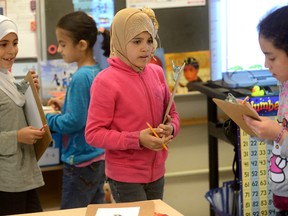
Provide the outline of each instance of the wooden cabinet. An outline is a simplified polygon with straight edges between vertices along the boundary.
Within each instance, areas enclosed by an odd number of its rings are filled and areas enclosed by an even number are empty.
[[[63,165],[57,165],[53,166],[41,167],[45,184],[43,187],[39,188],[38,192],[39,194],[40,200],[44,211],[51,210],[55,210],[60,209],[61,197],[62,185]]]

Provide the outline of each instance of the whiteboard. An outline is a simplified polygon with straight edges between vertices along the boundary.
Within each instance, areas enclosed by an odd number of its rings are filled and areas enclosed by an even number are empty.
[[[4,2],[6,3],[6,7],[4,9],[4,15],[5,15],[11,19],[17,24],[18,30],[18,35],[19,41],[18,45],[19,51],[17,57],[18,58],[36,58],[37,56],[37,42],[36,31],[32,31],[31,28],[31,22],[36,21],[36,8],[32,7],[31,6],[34,1],[36,5],[36,0],[8,0],[2,1],[0,0],[0,2]]]

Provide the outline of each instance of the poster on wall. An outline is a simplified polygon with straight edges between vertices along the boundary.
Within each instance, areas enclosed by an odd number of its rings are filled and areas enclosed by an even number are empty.
[[[73,0],[73,6],[75,11],[83,11],[92,16],[95,20],[98,28],[101,27],[107,28],[109,29],[112,22],[112,20],[114,16],[114,0],[85,0],[87,1],[79,0]]]
[[[126,0],[126,7],[130,7],[137,8],[147,7],[147,6],[153,9],[168,8],[182,7],[199,6],[203,6],[206,4],[206,0],[179,0],[175,1],[167,0]]]
[[[185,62],[186,64],[183,72],[181,76],[179,81],[179,85],[177,88],[177,94],[184,94],[195,91],[190,85],[194,82],[205,82],[210,80],[210,51],[202,51],[185,52],[179,53],[170,53],[164,54],[166,66],[166,77],[168,85],[172,93],[175,83],[175,78],[174,80],[175,75],[174,73],[172,60],[176,66],[181,66]]]
[[[273,204],[271,188],[270,182],[275,180],[273,177],[281,175],[287,163],[285,160],[281,159],[279,148],[273,148],[272,144],[266,140],[261,140],[249,135],[243,130],[239,128],[238,135],[239,143],[238,145],[239,157],[238,161],[239,165],[240,193],[241,199],[240,209],[243,216],[262,215],[268,215],[270,216],[275,215],[275,208]],[[270,117],[276,121],[276,117],[278,109],[279,97],[277,96],[264,96],[262,97],[252,97],[247,102],[257,111],[260,116]],[[276,175],[271,174],[269,170],[271,165],[272,169],[277,168]],[[286,163],[279,163],[282,161]]]
[[[77,71],[77,65],[76,63],[72,63],[70,64],[66,63],[61,59],[57,59],[59,60],[53,60],[43,61],[40,63],[41,73],[41,80],[42,98],[43,100],[47,100],[53,97],[63,98],[66,92],[66,90],[72,77],[74,72]]]
[[[19,50],[17,58],[37,58],[37,49],[36,26],[36,0],[29,0],[31,1],[23,0],[11,0],[7,1],[0,1],[0,7],[6,6],[6,15],[5,12],[3,13],[11,19],[17,24],[19,41],[18,44]],[[18,12],[21,11],[21,13]]]

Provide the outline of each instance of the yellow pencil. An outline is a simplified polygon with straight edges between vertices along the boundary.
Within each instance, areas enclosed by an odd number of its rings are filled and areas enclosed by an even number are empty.
[[[65,98],[65,95],[60,95],[62,96],[55,97],[60,100],[61,100]]]
[[[151,125],[147,122],[146,123],[147,125],[153,133],[157,138],[160,138],[156,132]],[[168,150],[167,146],[163,143],[162,145],[164,149],[168,151]]]
[[[244,105],[249,98],[249,96],[245,96],[247,97],[242,101],[242,105],[243,103]]]

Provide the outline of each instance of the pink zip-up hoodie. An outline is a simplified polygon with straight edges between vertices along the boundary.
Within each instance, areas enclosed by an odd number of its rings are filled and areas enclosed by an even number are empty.
[[[108,59],[110,66],[101,72],[95,79],[91,88],[91,97],[86,128],[86,139],[89,144],[93,146],[105,149],[106,171],[107,177],[117,181],[133,183],[147,183],[152,182],[164,176],[165,172],[165,162],[169,153],[164,149],[160,151],[154,151],[140,146],[139,139],[140,131],[147,128],[146,122],[149,122],[153,127],[157,127],[162,121],[171,95],[165,79],[164,72],[160,66],[153,64],[148,64],[141,73],[136,72],[118,57]],[[172,118],[172,123],[174,130],[174,137],[178,134],[180,126],[179,116],[173,103],[169,114]]]

